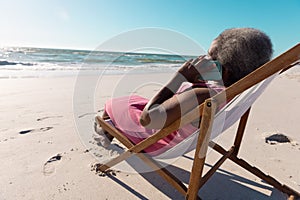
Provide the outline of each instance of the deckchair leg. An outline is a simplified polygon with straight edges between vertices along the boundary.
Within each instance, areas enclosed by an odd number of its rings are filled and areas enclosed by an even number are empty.
[[[242,139],[246,125],[248,117],[250,112],[250,107],[246,112],[241,118],[236,135],[236,137],[234,142],[234,146],[232,146],[230,150],[223,154],[223,155],[214,165],[201,179],[199,185],[199,190],[209,179],[217,170],[223,163],[225,160],[231,156],[236,156],[238,153]],[[214,142],[210,141],[208,145],[212,147],[216,144]]]
[[[140,153],[136,155],[140,156],[138,157],[140,158],[157,173],[162,177],[168,182],[184,196],[185,196],[187,192],[187,188],[179,179],[166,169],[156,162],[156,161],[149,157],[144,154]]]
[[[232,157],[231,160],[253,174],[265,181],[280,191],[289,195],[293,195],[298,197],[298,198],[300,197],[300,193],[287,186],[282,184],[278,181],[272,177],[263,173],[262,171],[257,168],[250,165],[244,160],[236,157]]]
[[[263,173],[262,171],[257,168],[253,166],[252,166],[244,160],[235,156],[236,155],[232,155],[228,157],[231,160],[235,163],[242,167],[249,172],[260,178],[280,191],[289,195],[293,195],[293,196],[298,198],[300,197],[300,193],[287,186],[282,184],[278,181],[272,177]],[[219,145],[215,143],[211,146],[211,147],[218,152],[223,155],[225,155],[227,151],[222,147]]]
[[[186,195],[187,191],[187,189],[185,185],[176,177],[166,169],[161,166],[156,161],[142,153],[135,154],[157,173],[162,177],[181,193],[181,194]],[[134,146],[134,145],[128,138],[124,137],[122,133],[121,133],[116,129],[108,124],[105,120],[100,117],[96,117],[97,121],[101,126],[104,130],[108,131],[111,135],[115,137],[120,141],[127,147],[125,148],[130,148]],[[102,171],[103,172],[110,168],[109,164],[105,164],[101,165],[95,170],[100,171]]]
[[[234,144],[234,155],[237,156],[240,148],[241,143],[244,133],[248,118],[251,108],[251,106],[240,119],[239,125],[238,128],[235,139]]]
[[[234,153],[234,148],[232,147],[227,153],[220,158],[206,174],[201,178],[199,186],[199,190],[209,179],[220,167],[227,159],[228,158]],[[209,146],[211,146],[210,144]]]
[[[186,199],[190,200],[194,200],[199,198],[198,193],[200,185],[200,179],[201,179],[204,166],[205,162],[206,155],[208,147],[211,131],[212,126],[215,112],[217,107],[216,102],[209,100],[205,101],[201,122],[200,129],[200,133],[198,137],[197,146],[194,157],[194,160],[191,173],[190,176],[189,185],[187,194]]]

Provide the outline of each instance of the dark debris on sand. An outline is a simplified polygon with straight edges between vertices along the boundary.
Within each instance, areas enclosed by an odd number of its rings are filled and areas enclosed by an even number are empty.
[[[272,145],[279,143],[290,143],[291,141],[286,135],[279,133],[275,133],[277,134],[274,134],[265,138],[265,142]]]
[[[101,163],[98,163],[91,165],[91,171],[95,171],[96,174],[102,177],[111,176],[116,176],[120,171],[110,169],[105,171],[106,172],[101,172],[98,168],[102,165]]]

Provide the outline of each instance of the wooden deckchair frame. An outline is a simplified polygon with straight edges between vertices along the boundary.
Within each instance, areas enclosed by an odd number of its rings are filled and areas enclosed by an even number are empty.
[[[229,87],[222,92],[214,96],[181,117],[168,126],[154,134],[137,144],[132,143],[130,140],[100,117],[96,118],[101,127],[117,139],[129,149],[107,163],[97,166],[97,170],[103,172],[134,154],[141,158],[147,164],[152,168],[188,199],[199,199],[198,191],[217,170],[225,160],[229,159],[274,187],[290,196],[290,199],[300,197],[300,193],[280,183],[272,177],[265,174],[257,168],[252,166],[242,159],[237,157],[247,122],[250,109],[241,117],[233,146],[227,151],[219,145],[211,141],[209,141],[216,108],[224,102],[224,94],[227,99],[231,99],[244,91],[269,77],[275,73],[282,72],[292,67],[300,58],[300,43],[289,50],[265,64],[253,72]],[[183,125],[191,122],[199,117],[199,112],[201,117],[199,135],[197,140],[197,144],[194,156],[194,160],[190,176],[188,188],[176,177],[145,153],[140,153],[146,148],[178,129]],[[206,174],[202,176],[208,146],[212,147],[216,151],[223,155]]]

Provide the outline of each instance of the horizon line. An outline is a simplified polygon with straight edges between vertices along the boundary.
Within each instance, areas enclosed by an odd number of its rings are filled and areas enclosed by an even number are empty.
[[[157,52],[142,52],[144,51],[138,52],[129,52],[118,50],[117,51],[111,50],[93,50],[85,48],[81,48],[63,47],[46,47],[30,46],[17,46],[11,45],[13,46],[7,45],[2,45],[4,46],[0,46],[0,49],[11,48],[28,48],[43,49],[47,49],[70,50],[87,51],[94,52],[100,52],[117,53],[121,53],[138,54],[147,54],[152,55],[150,54],[163,55],[174,55],[183,56],[194,57],[198,55],[192,55],[182,54],[182,55],[165,53]]]

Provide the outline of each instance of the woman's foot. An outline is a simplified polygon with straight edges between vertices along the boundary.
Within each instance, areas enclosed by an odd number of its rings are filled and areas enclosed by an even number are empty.
[[[93,139],[100,143],[103,147],[107,148],[110,145],[112,140],[109,139],[107,133],[105,133],[105,132],[95,121],[94,124],[94,129],[95,131],[98,135],[98,137]]]

